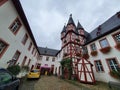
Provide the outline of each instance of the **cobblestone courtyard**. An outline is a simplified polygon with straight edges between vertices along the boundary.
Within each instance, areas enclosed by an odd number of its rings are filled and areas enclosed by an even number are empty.
[[[63,80],[58,78],[54,76],[40,76],[42,77],[38,80],[24,80],[22,85],[21,85],[19,90],[109,90],[107,86],[108,85],[103,84],[105,85],[102,84],[96,85],[89,85],[83,84],[76,82],[75,84],[75,81],[72,82],[68,80]]]

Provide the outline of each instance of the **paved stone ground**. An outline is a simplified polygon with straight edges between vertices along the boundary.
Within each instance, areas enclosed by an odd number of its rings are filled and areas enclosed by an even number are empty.
[[[85,89],[82,88],[84,87],[79,87],[69,83],[63,80],[53,76],[45,76],[41,77],[42,78],[38,81],[39,82],[35,84],[34,89],[35,90],[90,90],[88,89],[83,88]]]
[[[23,80],[23,85],[22,83],[19,90],[109,90],[108,86],[106,85],[108,84],[102,83],[98,83],[95,85],[82,84],[76,81],[66,80],[60,79],[54,76],[41,76],[41,77],[38,81],[37,79],[33,80]]]

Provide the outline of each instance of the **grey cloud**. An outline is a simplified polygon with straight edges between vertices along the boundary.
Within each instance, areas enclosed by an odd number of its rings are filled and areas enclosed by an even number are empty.
[[[67,23],[69,16],[70,12],[71,13],[73,14],[73,18],[76,24],[77,24],[78,19],[79,20],[81,24],[85,29],[86,31],[90,32],[105,21],[113,15],[120,10],[119,0],[36,0],[38,1],[32,0],[20,0],[24,9],[25,13],[27,17],[33,33],[39,47],[40,46],[53,48],[58,49],[62,48],[61,47],[60,34],[64,25],[64,23]]]

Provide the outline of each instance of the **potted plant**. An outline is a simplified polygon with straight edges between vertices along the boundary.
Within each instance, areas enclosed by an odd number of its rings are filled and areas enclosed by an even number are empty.
[[[117,42],[115,48],[119,50],[120,50],[120,41],[118,44]]]
[[[12,65],[14,66],[10,66],[6,69],[9,71],[14,75],[16,76],[17,75],[20,73],[20,66],[18,65]]]
[[[91,51],[91,53],[89,53],[93,56],[96,56],[98,52],[96,51]]]
[[[110,46],[106,46],[108,47],[101,48],[100,51],[105,54],[109,52],[110,52],[111,48]]]
[[[109,72],[110,76],[112,76],[112,77],[120,80],[120,72],[118,71],[113,70]]]

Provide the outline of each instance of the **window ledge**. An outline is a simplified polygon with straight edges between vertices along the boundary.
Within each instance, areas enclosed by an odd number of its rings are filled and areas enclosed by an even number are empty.
[[[105,73],[105,71],[97,71],[97,73]]]
[[[85,59],[89,59],[89,54],[84,54],[81,56]]]
[[[115,46],[116,49],[120,51],[120,43],[117,43]]]
[[[110,46],[106,46],[108,47],[101,48],[100,51],[105,54],[109,52],[110,52],[111,48]]]
[[[91,51],[90,55],[91,54],[93,56],[97,56],[98,52],[96,51]]]

